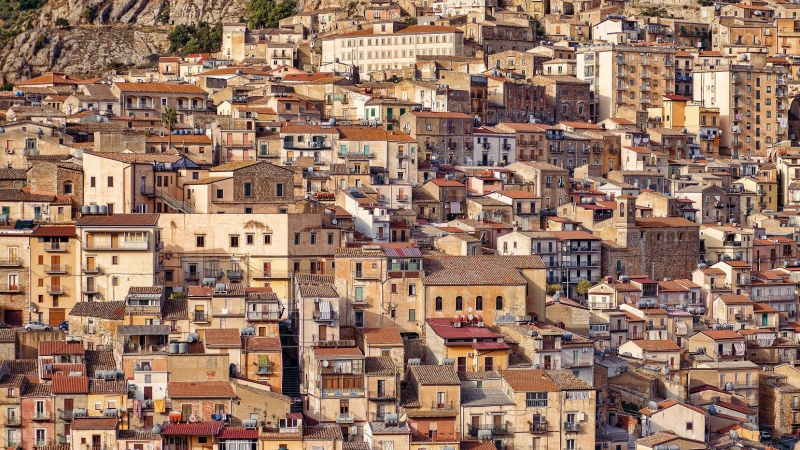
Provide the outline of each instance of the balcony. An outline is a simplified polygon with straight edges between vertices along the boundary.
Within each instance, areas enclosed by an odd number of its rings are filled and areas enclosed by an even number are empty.
[[[453,410],[454,408],[453,402],[452,400],[450,401],[440,402],[436,401],[432,401],[431,406],[431,410]]]
[[[432,431],[427,434],[417,433],[411,433],[411,442],[428,442],[432,443],[439,442],[447,443],[452,442],[460,442],[460,435],[456,433],[448,433]]]
[[[501,435],[506,434],[513,433],[513,428],[504,423],[505,424],[483,424],[476,426],[472,424],[468,425],[468,432],[470,436],[478,436],[480,430],[489,430],[492,435]]]
[[[355,346],[355,340],[341,340],[336,336],[332,334],[320,336],[321,335],[312,335],[312,341],[314,346],[319,347],[350,347]]]
[[[86,294],[95,294],[99,293],[98,286],[95,284],[88,284],[83,287],[83,293]]]
[[[365,388],[344,388],[342,389],[321,389],[321,394],[323,398],[349,398],[364,397],[365,393]]]
[[[0,293],[18,293],[22,292],[21,286],[17,285],[0,284]]]
[[[398,194],[396,197],[397,201],[402,202],[408,202],[409,200],[409,196],[407,195],[402,195]]]
[[[403,159],[408,159],[409,157],[410,156],[406,153],[402,152],[398,152],[397,154],[397,158],[402,160]]]
[[[43,411],[38,411],[33,413],[31,419],[34,421],[49,421],[51,420],[51,416],[49,412]]]
[[[44,267],[44,272],[50,274],[66,274],[67,272],[67,265],[57,264],[45,264]]]
[[[277,321],[281,319],[282,315],[281,311],[247,311],[247,321]]]
[[[9,416],[11,417],[7,417],[5,422],[6,426],[10,426],[14,427],[22,425],[21,424],[21,418],[18,416]]]
[[[210,317],[208,314],[203,311],[195,311],[192,315],[191,313],[191,318],[192,322],[197,323],[209,323],[210,321]]]
[[[45,243],[44,250],[47,252],[66,252],[67,250],[67,243],[52,242],[50,243]]]
[[[564,422],[564,431],[567,432],[579,432],[581,427],[580,428],[580,423],[570,422]]]
[[[51,295],[62,295],[65,293],[65,289],[64,285],[60,284],[55,284],[51,285],[47,285],[46,288],[47,293]]]
[[[313,311],[313,320],[319,322],[333,322],[336,318],[337,315],[335,311],[328,311],[324,312],[320,311]]]
[[[58,412],[58,416],[59,420],[64,421],[72,421],[73,417],[73,414],[72,410],[63,410],[59,409]]]
[[[112,242],[93,242],[84,244],[84,250],[92,251],[103,250],[126,251],[145,251],[149,249],[149,241],[124,241],[116,242],[110,241]]]
[[[374,272],[370,273],[361,271],[356,271],[354,274],[354,278],[357,279],[378,279],[380,278],[380,274],[378,272]]]
[[[354,417],[352,413],[338,413],[336,417],[336,421],[337,423],[346,424],[350,424],[354,422]]]
[[[396,394],[393,389],[385,390],[369,391],[368,394],[368,400],[374,401],[395,400]]]
[[[86,274],[99,274],[100,270],[99,266],[95,265],[83,265],[82,268],[82,272]]]
[[[184,275],[184,280],[187,281],[199,281],[200,276],[199,272],[185,272]]]
[[[530,433],[535,434],[541,433],[545,433],[548,431],[546,422],[539,422],[537,423],[531,423],[530,426]]]
[[[19,257],[14,257],[10,258],[6,258],[0,259],[0,267],[20,267],[21,265],[21,261]]]
[[[228,279],[233,280],[241,280],[242,278],[242,271],[240,270],[229,270],[228,269],[227,274]]]

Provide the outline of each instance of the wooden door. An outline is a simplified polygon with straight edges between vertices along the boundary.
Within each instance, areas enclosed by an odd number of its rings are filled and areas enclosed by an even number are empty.
[[[193,407],[189,404],[183,404],[182,407],[182,416],[181,420],[184,421],[188,421],[190,416],[192,415],[191,411]]]
[[[22,310],[4,310],[4,318],[5,318],[4,322],[9,325],[16,326],[22,326]]]
[[[50,260],[51,267],[55,267],[53,268],[60,266],[60,256],[58,255],[51,255]]]
[[[327,326],[325,325],[319,325],[319,335],[318,340],[322,341],[327,340]]]
[[[87,234],[86,237],[86,247],[91,249],[92,248],[94,247],[94,238],[93,234]]]
[[[143,389],[143,396],[145,400],[149,400],[152,399],[152,387],[150,386],[145,386]]]
[[[96,257],[92,256],[88,256],[86,259],[86,266],[89,271],[93,271],[96,266]]]
[[[467,358],[465,357],[458,357],[457,360],[457,370],[460,372],[466,372],[467,368]]]
[[[71,413],[74,408],[74,399],[72,398],[65,398],[64,401],[64,410],[69,412]]]
[[[111,237],[111,248],[119,248],[119,235],[117,234],[112,234]]]

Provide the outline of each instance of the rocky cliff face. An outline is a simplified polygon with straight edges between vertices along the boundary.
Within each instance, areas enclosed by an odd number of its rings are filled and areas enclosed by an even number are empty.
[[[201,21],[212,23],[238,20],[245,15],[246,0],[50,0],[39,12],[33,22],[34,28],[19,35],[0,50],[0,73],[4,79],[0,81],[13,81],[27,78],[34,74],[52,70],[64,71],[77,75],[96,75],[107,74],[110,70],[124,66],[132,67],[146,63],[151,55],[163,52],[168,46],[166,37],[172,25],[195,23]],[[81,15],[86,7],[94,7],[97,18],[92,25],[82,24]],[[63,30],[53,27],[57,18],[66,18],[73,27]],[[159,21],[160,16],[169,17],[169,25],[164,25]]]

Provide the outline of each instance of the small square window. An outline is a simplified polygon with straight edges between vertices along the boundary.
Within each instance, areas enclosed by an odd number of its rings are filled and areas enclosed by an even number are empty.
[[[237,235],[231,235],[230,238],[230,247],[238,247],[239,245],[239,236]]]
[[[113,255],[111,259],[112,263],[112,265],[118,265],[118,257],[117,255]]]
[[[253,245],[254,243],[254,234],[246,234],[246,244],[249,245]]]
[[[243,192],[244,190],[244,197],[252,197],[253,190],[252,187],[253,187],[252,182],[245,182]]]
[[[216,194],[216,198],[219,199],[223,199],[224,197],[224,193],[223,189],[217,189]]]
[[[282,183],[277,183],[276,188],[276,196],[279,197],[283,197],[284,195],[284,184]]]
[[[109,176],[107,179],[107,186],[109,187],[113,187],[114,185],[114,181],[113,176]]]
[[[263,238],[264,245],[271,245],[271,234],[265,234],[264,233]]]
[[[205,235],[196,235],[196,247],[199,248],[204,248],[205,246]]]

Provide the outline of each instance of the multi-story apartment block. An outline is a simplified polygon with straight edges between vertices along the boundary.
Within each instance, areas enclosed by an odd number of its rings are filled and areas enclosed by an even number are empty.
[[[598,99],[598,108],[597,112],[599,120],[615,117],[620,107],[630,107],[640,111],[652,107],[660,107],[663,102],[663,95],[675,94],[675,46],[671,44],[648,42],[589,45],[578,49],[577,60],[578,78],[589,82],[592,90]]]
[[[158,252],[163,246],[160,235],[157,214],[134,214],[92,215],[86,214],[76,221],[76,231],[81,244],[76,263],[81,267],[79,295],[82,301],[108,301],[120,299],[127,294],[130,287],[160,285],[163,281],[163,266],[158,259]]]
[[[584,122],[591,120],[595,120],[593,115],[596,111],[592,106],[591,84],[581,79],[567,75],[537,75],[531,78],[531,83],[545,87],[545,113],[541,120],[551,124],[563,121]]]
[[[465,164],[465,153],[472,153],[472,138],[473,118],[466,114],[460,113],[418,111],[411,111],[405,113],[400,119],[402,131],[417,140],[419,151],[421,155],[420,159],[437,161],[456,164]]]
[[[720,137],[721,154],[730,155],[734,158],[750,155],[765,155],[771,145],[785,140],[788,135],[788,119],[785,110],[788,105],[787,101],[786,70],[781,66],[776,66],[766,62],[766,55],[761,53],[742,53],[738,59],[737,64],[696,67],[693,72],[693,79],[695,96],[703,106],[720,108],[720,128],[724,131]]]
[[[160,122],[160,116],[166,106],[176,109],[179,123],[185,122],[189,115],[196,113],[201,114],[207,111],[208,93],[200,87],[190,84],[166,83],[114,83],[111,88],[114,95],[118,97],[121,105],[122,116],[153,118]]]
[[[66,313],[72,309],[76,302],[82,301],[80,296],[79,281],[83,270],[92,270],[81,266],[78,256],[80,250],[74,225],[56,225],[52,226],[39,226],[30,236],[31,278],[38,280],[30,286],[31,303],[38,310],[32,314],[36,320],[48,323],[54,328],[58,327],[66,318]]]
[[[30,244],[30,240],[35,227],[32,220],[18,220],[13,223],[8,223],[8,219],[1,225],[2,233],[0,233],[0,272],[0,292],[4,297],[3,322],[13,326],[22,326],[25,321],[38,319],[38,308],[35,303],[31,303],[30,296],[31,277],[35,276],[38,284],[40,279],[43,283],[45,274],[37,270],[33,271],[30,258],[31,253],[26,249]]]
[[[333,35],[322,40],[322,64],[337,62],[351,65],[358,68],[359,72],[366,74],[375,70],[398,69],[415,63],[416,56],[429,55],[449,55],[460,56],[464,54],[463,31],[453,27],[429,25],[414,25],[405,27],[393,22],[377,22],[357,31]]]

